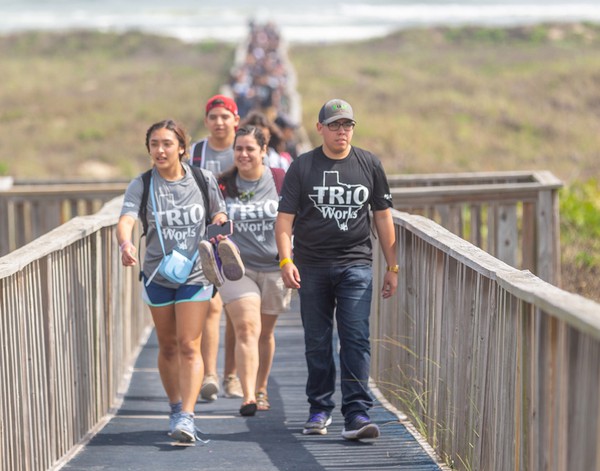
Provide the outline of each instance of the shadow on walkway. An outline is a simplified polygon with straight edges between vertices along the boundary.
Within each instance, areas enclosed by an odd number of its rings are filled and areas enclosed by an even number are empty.
[[[338,388],[332,426],[328,427],[329,433],[323,436],[305,436],[300,432],[308,414],[308,405],[304,392],[306,376],[301,322],[296,304],[290,313],[282,315],[276,329],[277,348],[269,387],[270,411],[257,413],[256,417],[242,418],[238,412],[241,400],[220,397],[214,402],[198,402],[196,408],[196,423],[205,434],[206,444],[198,443],[194,446],[176,446],[167,435],[168,425],[167,402],[156,367],[157,345],[155,335],[151,335],[137,360],[130,385],[123,403],[116,416],[72,459],[62,469],[74,471],[107,470],[234,470],[245,471],[294,470],[375,470],[398,469],[417,471],[431,471],[440,469],[393,414],[377,402],[370,415],[381,428],[382,436],[376,441],[352,442],[341,439],[343,419],[339,410],[341,399]],[[223,364],[221,351],[219,363]]]

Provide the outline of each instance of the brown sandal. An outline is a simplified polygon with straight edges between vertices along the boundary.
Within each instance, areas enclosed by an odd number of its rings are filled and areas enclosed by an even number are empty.
[[[267,393],[263,392],[257,392],[256,395],[256,401],[257,407],[259,411],[266,411],[270,409],[270,404],[268,400],[268,396]]]

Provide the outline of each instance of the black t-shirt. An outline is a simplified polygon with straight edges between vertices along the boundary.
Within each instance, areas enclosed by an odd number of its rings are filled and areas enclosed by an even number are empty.
[[[374,212],[392,207],[391,195],[386,175],[379,159],[369,152],[353,146],[349,155],[344,159],[336,160],[326,157],[321,146],[300,156],[292,162],[287,172],[281,194],[278,211],[296,215],[293,232],[294,236],[294,262],[309,265],[322,266],[372,262],[372,250],[370,232],[369,205]]]

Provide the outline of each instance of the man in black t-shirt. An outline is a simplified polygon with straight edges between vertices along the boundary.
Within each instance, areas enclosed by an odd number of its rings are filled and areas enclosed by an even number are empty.
[[[370,361],[369,322],[372,292],[372,252],[369,211],[373,210],[373,218],[379,242],[388,266],[383,281],[382,296],[387,299],[395,293],[397,286],[397,275],[395,231],[391,214],[392,200],[386,176],[379,159],[369,152],[351,145],[355,123],[352,107],[342,99],[332,99],[321,108],[316,128],[322,138],[322,145],[300,156],[292,162],[285,179],[281,194],[276,225],[276,234],[282,277],[286,287],[299,289],[308,375],[306,390],[311,412],[303,430],[303,434],[326,434],[334,404],[333,399],[336,371],[333,355],[333,335],[334,313],[340,342],[340,363],[342,402],[341,411],[344,417],[343,437],[352,440],[379,437],[379,427],[369,419],[368,410],[373,406],[373,399],[368,387]]]

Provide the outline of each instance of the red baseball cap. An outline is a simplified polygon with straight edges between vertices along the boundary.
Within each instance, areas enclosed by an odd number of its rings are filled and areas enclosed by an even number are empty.
[[[224,95],[215,95],[208,100],[206,106],[206,115],[208,115],[209,111],[217,107],[222,107],[226,109],[232,113],[236,116],[238,116],[238,110],[236,102],[231,98]]]

